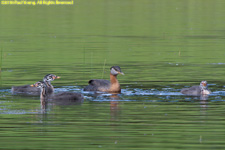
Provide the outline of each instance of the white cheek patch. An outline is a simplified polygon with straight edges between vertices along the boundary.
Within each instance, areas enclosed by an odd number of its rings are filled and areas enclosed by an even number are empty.
[[[47,81],[52,81],[54,79],[52,77],[48,77]]]
[[[119,73],[113,68],[111,70],[111,74],[116,75]]]

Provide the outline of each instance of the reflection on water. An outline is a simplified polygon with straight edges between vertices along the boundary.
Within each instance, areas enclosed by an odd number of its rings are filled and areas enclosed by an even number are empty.
[[[222,130],[219,125],[225,123],[221,119],[220,113],[224,110],[224,105],[217,105],[223,103],[224,96],[225,92],[222,91],[214,92],[208,96],[203,96],[199,97],[193,96],[186,96],[179,93],[179,89],[174,89],[173,87],[148,89],[132,88],[128,87],[127,89],[123,89],[121,94],[113,94],[98,92],[89,92],[81,91],[85,97],[85,102],[81,105],[63,105],[52,103],[40,103],[40,97],[25,97],[18,95],[10,95],[10,90],[1,89],[1,95],[5,95],[2,100],[0,112],[2,116],[7,114],[12,116],[1,119],[1,128],[6,130],[2,133],[2,137],[8,136],[8,131],[11,131],[10,137],[7,141],[17,140],[22,141],[29,137],[29,142],[35,147],[43,148],[48,145],[41,146],[34,143],[34,141],[40,141],[36,137],[51,139],[48,142],[51,148],[57,148],[52,145],[63,148],[57,144],[58,139],[63,143],[71,143],[65,139],[76,139],[73,144],[83,147],[98,148],[110,148],[108,147],[118,148],[124,146],[131,148],[137,145],[140,147],[145,147],[143,144],[147,142],[152,146],[159,141],[167,140],[166,146],[171,142],[176,141],[174,147],[179,148],[179,145],[185,142],[191,142],[195,144],[200,143],[204,144],[209,143],[214,140],[216,135],[211,133],[209,129],[214,129],[218,128]],[[77,92],[83,87],[75,86],[55,87],[56,92],[66,91]],[[24,132],[21,134],[20,130],[7,129],[7,125],[16,128],[21,128]],[[216,121],[218,124],[210,124],[206,122]],[[218,96],[221,97],[221,101],[214,101]],[[154,147],[162,148],[165,146],[156,145]],[[3,101],[9,98],[10,96],[12,101]],[[4,144],[2,145],[6,147],[11,147]],[[68,146],[69,149],[74,146]],[[24,138],[16,138],[19,136]],[[23,147],[23,145],[17,145]],[[23,127],[25,124],[26,128]]]
[[[91,92],[79,90],[83,88],[79,86],[64,86],[59,88],[55,88],[55,93],[60,93],[65,91],[76,92],[84,94],[85,100],[87,102],[109,102],[111,107],[112,107],[112,110],[116,110],[119,106],[119,102],[130,102],[134,101],[141,102],[175,102],[173,103],[186,101],[189,102],[195,102],[199,101],[203,104],[206,104],[207,101],[213,101],[211,102],[220,101],[224,101],[223,97],[225,96],[225,91],[214,91],[210,94],[208,95],[192,96],[188,95],[184,95],[180,93],[180,89],[176,89],[172,88],[172,87],[159,89],[159,90],[155,88],[151,89],[146,89],[148,90],[137,88],[130,88],[122,89],[122,90],[121,94],[114,93],[98,92]],[[37,102],[37,101],[41,102],[41,108],[46,109],[48,104],[51,106],[56,105],[71,105],[75,104],[76,105],[78,103],[64,103],[68,101],[64,101],[60,102],[52,101],[48,101],[50,102],[40,100],[39,96],[20,95],[12,95],[10,89],[1,89],[0,91],[2,100],[6,99],[13,98],[9,103],[14,103],[14,99],[24,99],[24,98],[28,99],[32,99],[33,102]],[[4,103],[4,101],[1,102]]]
[[[120,97],[118,94],[114,94],[110,95],[110,113],[111,119],[112,121],[116,121],[120,111],[119,103]]]

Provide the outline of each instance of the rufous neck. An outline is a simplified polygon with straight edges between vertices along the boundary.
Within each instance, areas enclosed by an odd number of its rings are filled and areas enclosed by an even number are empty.
[[[115,84],[118,83],[117,76],[118,75],[114,75],[110,73],[110,80],[111,84]]]

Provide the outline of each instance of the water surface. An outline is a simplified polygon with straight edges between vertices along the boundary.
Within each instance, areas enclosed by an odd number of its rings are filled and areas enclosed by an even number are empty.
[[[66,6],[30,6],[0,5],[0,66],[1,70],[0,75],[0,149],[129,149],[197,149],[224,149],[225,131],[224,111],[225,92],[224,75],[225,57],[224,44],[225,34],[224,30],[225,4],[222,0],[213,1],[209,0],[190,1],[168,0],[131,0],[115,1],[103,0],[94,1],[86,0],[84,1],[76,1],[74,5]],[[39,97],[34,96],[12,95],[10,90],[11,86],[15,86],[35,83],[50,73],[58,75],[62,78],[51,83],[55,86],[55,92],[69,91],[74,92],[81,92],[85,97],[84,103],[80,105],[65,105],[49,104],[46,110],[41,109]],[[117,95],[105,93],[92,93],[81,91],[91,78],[109,79],[109,68],[114,65],[119,65],[126,76],[118,76],[122,89],[122,93]],[[186,87],[199,84],[203,80],[208,80],[209,88],[212,92],[208,97],[187,96],[180,94],[180,89]]]

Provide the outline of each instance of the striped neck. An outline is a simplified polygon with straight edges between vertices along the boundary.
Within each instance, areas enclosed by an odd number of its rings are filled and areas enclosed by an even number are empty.
[[[43,99],[47,98],[48,94],[47,96],[46,86],[43,86],[41,89],[40,98]]]
[[[52,88],[54,86],[52,86],[50,81],[44,81],[46,85],[49,89],[50,86]]]

